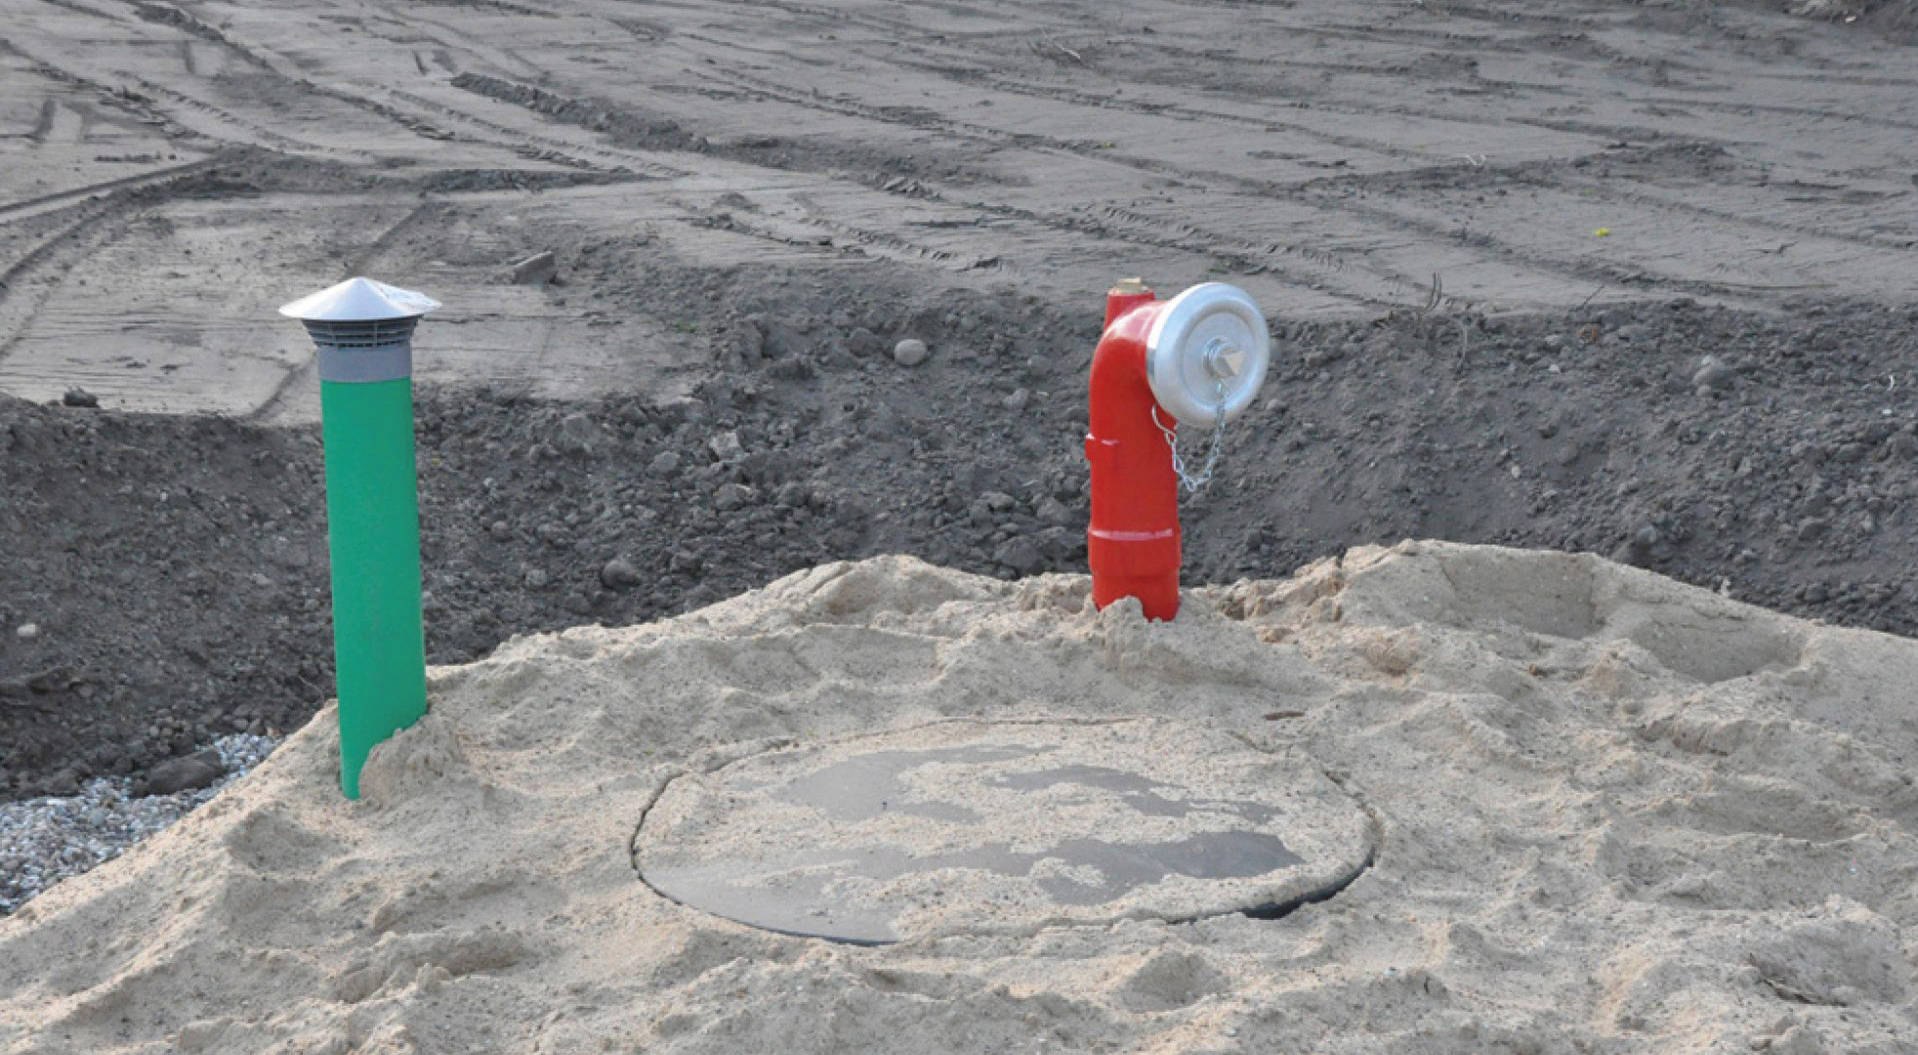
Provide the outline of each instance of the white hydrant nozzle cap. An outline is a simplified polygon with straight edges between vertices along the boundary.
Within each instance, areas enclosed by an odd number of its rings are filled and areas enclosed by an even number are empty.
[[[1248,294],[1226,283],[1205,283],[1189,288],[1167,302],[1146,336],[1146,374],[1155,399],[1184,426],[1208,427],[1237,416],[1253,401],[1264,379],[1270,359],[1270,336],[1263,314]]]

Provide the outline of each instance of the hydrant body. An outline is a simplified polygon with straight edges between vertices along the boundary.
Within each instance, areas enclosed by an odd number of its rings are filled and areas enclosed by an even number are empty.
[[[1156,421],[1176,429],[1176,422],[1159,407],[1146,377],[1146,336],[1163,305],[1149,289],[1121,286],[1108,294],[1105,330],[1092,359],[1088,433],[1085,441],[1090,473],[1091,513],[1087,542],[1095,605],[1101,608],[1125,596],[1138,597],[1148,619],[1171,620],[1178,613],[1181,540],[1177,506],[1177,479],[1167,438]]]
[[[1178,612],[1181,553],[1178,495],[1181,477],[1172,447],[1179,423],[1212,428],[1216,445],[1223,424],[1246,409],[1263,381],[1270,353],[1268,327],[1256,304],[1242,290],[1220,283],[1203,283],[1162,302],[1138,280],[1128,279],[1108,293],[1104,330],[1091,365],[1089,423],[1085,447],[1090,470],[1091,513],[1087,540],[1095,604],[1101,608],[1126,596],[1138,597],[1147,619],[1172,620]]]

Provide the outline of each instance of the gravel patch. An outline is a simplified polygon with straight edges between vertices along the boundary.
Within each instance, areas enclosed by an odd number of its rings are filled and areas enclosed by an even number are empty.
[[[83,873],[113,858],[180,819],[249,771],[277,747],[280,739],[250,734],[220,736],[212,745],[227,773],[207,787],[170,794],[141,796],[133,795],[134,779],[127,777],[102,777],[87,781],[76,795],[33,798],[0,805],[0,915],[9,914],[62,879]]]

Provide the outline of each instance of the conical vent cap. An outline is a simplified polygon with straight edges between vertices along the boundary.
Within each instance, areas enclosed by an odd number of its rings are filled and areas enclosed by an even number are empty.
[[[416,318],[441,306],[438,302],[420,293],[402,289],[362,277],[356,277],[282,306],[278,311],[282,315],[308,322],[357,322]]]

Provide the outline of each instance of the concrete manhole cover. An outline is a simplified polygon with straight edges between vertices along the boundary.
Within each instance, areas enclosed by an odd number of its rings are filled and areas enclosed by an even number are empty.
[[[1095,724],[950,722],[751,756],[707,773],[674,778],[644,817],[635,841],[635,863],[645,883],[678,903],[768,930],[859,943],[883,943],[940,934],[1028,932],[1050,923],[1095,923],[1127,918],[1189,919],[1232,912],[1274,913],[1339,890],[1366,867],[1372,848],[1365,812],[1304,757],[1266,754],[1203,724],[1144,719]]]

